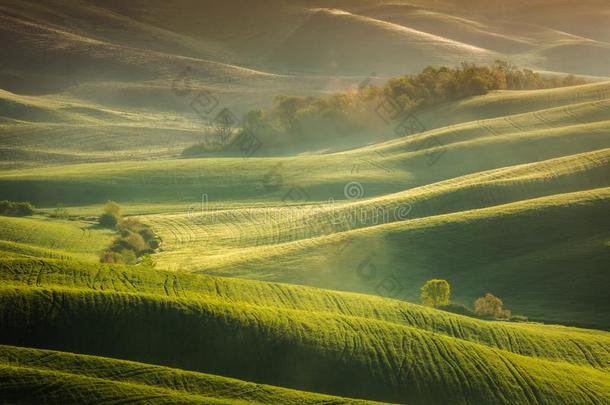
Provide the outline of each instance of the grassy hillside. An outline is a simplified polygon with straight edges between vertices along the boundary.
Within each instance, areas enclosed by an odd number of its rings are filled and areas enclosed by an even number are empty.
[[[113,266],[52,259],[34,261],[26,257],[2,258],[0,278],[8,285],[35,286],[65,286],[70,288],[146,294],[185,299],[213,299],[248,305],[303,311],[311,310],[341,315],[368,318],[408,326],[521,354],[554,360],[563,359],[569,362],[604,369],[608,366],[603,348],[605,332],[548,325],[483,321],[452,314],[405,302],[367,295],[318,289],[310,287],[162,271],[153,271],[124,266]],[[559,344],[574,348],[581,347],[584,351],[576,351],[567,357],[552,348]],[[447,326],[459,321],[460,328]],[[566,340],[567,337],[575,337],[574,341]]]
[[[607,85],[580,86],[549,93],[529,92],[522,103],[533,111],[445,126],[446,122],[437,123],[441,128],[338,154],[297,156],[269,159],[219,158],[142,161],[84,165],[67,165],[49,170],[13,170],[0,176],[4,198],[31,200],[41,206],[56,204],[61,198],[65,204],[76,205],[99,203],[110,197],[124,203],[140,201],[151,203],[186,202],[186,207],[199,201],[202,193],[208,193],[211,201],[234,200],[281,200],[290,189],[298,185],[306,191],[310,200],[326,201],[330,198],[343,199],[343,185],[355,180],[366,186],[366,197],[380,195],[476,172],[610,147],[607,114],[610,108],[606,94],[600,100],[598,93],[607,91]],[[505,108],[510,110],[517,100],[511,92],[505,92],[455,104],[447,114],[472,118],[475,111],[480,111],[479,115],[498,114]],[[146,153],[138,136],[126,137],[119,131],[113,139],[122,139],[105,155],[114,155],[117,147]],[[282,188],[264,188],[264,177],[276,173],[282,177]],[[549,108],[538,109],[546,97],[557,97],[558,101]],[[21,137],[33,146],[42,132]],[[149,154],[162,153],[162,144],[149,146]],[[100,136],[88,148],[101,150]],[[43,142],[51,147],[59,147],[60,140],[53,145],[50,140]],[[21,185],[26,183],[32,186],[25,191]],[[159,133],[158,142],[168,139]],[[427,123],[429,118],[423,116],[422,120]]]
[[[213,205],[202,209],[199,203],[182,213],[170,215],[162,214],[143,217],[157,225],[164,238],[166,250],[185,247],[179,245],[192,242],[193,246],[205,246],[208,252],[213,245],[244,247],[254,244],[269,245],[320,236],[330,232],[340,232],[352,229],[449,213],[455,213],[544,196],[592,189],[605,186],[607,181],[609,150],[602,150],[534,163],[481,172],[374,198],[359,200],[287,207],[262,204],[217,208]],[[232,231],[239,231],[239,238],[232,244],[227,239]],[[398,216],[396,210],[410,207],[409,211]],[[171,234],[169,229],[182,230],[179,234]],[[191,257],[192,264],[196,264],[196,259]],[[224,239],[216,243],[213,238]],[[237,227],[232,230],[229,225]]]
[[[73,220],[61,220],[39,217],[15,218],[0,216],[0,250],[35,256],[77,258],[83,260],[97,260],[99,252],[109,244],[113,237],[112,232],[98,227],[96,223]]]
[[[201,141],[213,118],[225,107],[239,118],[244,108],[220,94],[227,91],[244,103],[243,92],[257,94],[253,89],[256,85],[248,81],[233,89],[224,83],[219,89],[211,89],[193,68],[184,83],[189,90],[187,96],[177,96],[172,86],[180,71],[172,78],[140,85],[113,83],[79,85],[62,94],[26,95],[0,90],[0,154],[3,168],[7,169],[86,162],[153,159],[177,157],[187,147]],[[435,138],[421,138],[423,145],[430,139],[444,143],[458,135],[470,140],[484,136],[505,135],[521,131],[560,130],[579,132],[590,130],[580,125],[604,122],[608,111],[608,82],[565,88],[535,91],[505,91],[442,105],[416,112],[417,118],[426,129],[445,128],[440,134],[432,132]],[[371,130],[352,133],[337,141],[302,139],[293,134],[280,137],[263,133],[258,135],[261,145],[256,156],[266,156],[310,150],[342,150],[375,142],[396,138],[395,123],[386,124],[375,114],[376,106],[372,105],[367,113],[375,122],[370,122]],[[191,104],[192,100],[201,91],[208,91],[218,108],[208,116],[198,115]],[[272,78],[274,94],[286,93],[283,81],[278,78]],[[287,94],[299,94],[301,90],[293,89]],[[269,91],[269,84],[263,84]],[[103,95],[109,92],[117,94]]]
[[[578,286],[598,279],[597,287],[604,284],[603,263],[608,259],[605,214],[607,207],[609,128],[606,83],[554,90],[493,94],[442,107],[450,114],[472,119],[477,114],[486,118],[442,127],[419,134],[340,153],[271,158],[220,158],[131,161],[13,170],[0,174],[1,198],[30,201],[49,209],[59,202],[70,205],[72,213],[96,215],[107,198],[119,201],[129,213],[141,215],[163,239],[162,248],[156,259],[163,268],[287,282],[417,299],[419,286],[428,278],[443,276],[453,282],[455,299],[468,303],[488,291],[501,296],[512,310],[538,319],[609,328],[605,311],[590,313],[589,305],[605,306],[602,288],[573,290],[572,268],[579,267]],[[357,269],[373,256],[378,273],[372,281],[360,275]],[[5,251],[25,251],[13,241],[5,243]],[[379,286],[390,277],[399,293]],[[356,199],[349,200],[345,190],[350,184],[356,188]],[[357,242],[341,251],[342,242],[353,235]],[[208,205],[202,208],[202,194],[206,194]],[[526,287],[513,288],[524,280],[528,280]],[[497,234],[498,226],[511,232]],[[551,232],[553,238],[537,236]],[[512,115],[496,116],[504,110]]]
[[[584,20],[594,21],[608,12],[606,5],[592,0],[585,11],[569,13],[566,6],[551,10],[543,4],[537,5],[536,12],[553,16],[552,23],[523,24],[523,7],[502,8],[502,13],[492,16],[476,2],[462,8],[452,3],[336,2],[270,2],[255,7],[241,0],[215,5],[183,0],[167,5],[152,1],[143,6],[110,2],[103,5],[77,1],[63,2],[59,11],[52,1],[35,2],[6,0],[0,6],[1,34],[7,46],[2,49],[4,64],[0,71],[0,156],[11,162],[2,169],[91,161],[109,161],[177,156],[184,147],[197,141],[206,121],[192,109],[192,100],[202,91],[208,91],[220,106],[206,120],[212,121],[221,108],[228,108],[240,118],[249,109],[266,107],[277,94],[318,95],[353,90],[368,77],[379,83],[392,75],[413,73],[428,65],[454,65],[457,61],[488,62],[497,57],[531,68],[610,76],[602,59],[608,56],[606,33],[590,29]],[[264,141],[264,154],[312,150],[353,147],[394,137],[393,128],[385,127],[338,145],[315,146],[299,144],[299,139],[282,140],[283,148],[274,147],[278,140]],[[446,106],[419,117],[427,129],[508,113],[504,102],[492,111],[472,115],[460,104]],[[189,85],[187,94],[176,95],[176,83]],[[534,110],[529,102],[517,103],[521,112]],[[538,97],[512,92],[507,99]],[[554,98],[560,91],[539,94]],[[188,67],[187,82],[183,75]]]
[[[115,3],[93,4],[74,1],[65,2],[61,10],[57,10],[51,1],[21,2],[5,0],[3,10],[6,36],[19,31],[27,35],[20,50],[8,49],[11,54],[27,54],[32,49],[43,50],[49,64],[49,72],[68,82],[73,80],[58,69],[57,57],[77,55],[79,62],[91,68],[87,80],[102,69],[94,64],[101,61],[106,69],[100,79],[112,76],[148,78],[156,75],[159,68],[176,57],[205,60],[284,71],[291,70],[341,74],[355,72],[363,76],[374,70],[383,75],[401,73],[407,68],[419,69],[427,65],[449,60],[491,58],[497,53],[548,71],[575,68],[574,73],[608,73],[599,60],[609,54],[604,46],[608,41],[607,32],[590,26],[602,26],[608,9],[604,2],[590,0],[580,8],[564,5],[553,7],[544,2],[526,6],[522,1],[508,8],[501,1],[484,5],[477,1],[456,2],[328,1],[296,1],[289,4],[273,0],[257,7],[243,0],[233,0],[220,4],[181,0],[169,5],[148,0],[144,5]],[[569,49],[559,49],[553,54],[544,53],[548,47],[569,40],[580,40],[579,48],[598,47],[597,57],[586,63],[570,66],[561,63],[573,54]],[[142,59],[157,59],[157,66],[144,66]],[[96,51],[88,57],[81,52],[83,45]],[[331,37],[322,35],[331,25],[335,28]],[[123,46],[139,57],[127,57]],[[68,42],[71,46],[57,47],[58,42]],[[6,70],[15,72],[13,60]],[[114,63],[106,59],[111,53],[115,58]],[[320,45],[311,49],[309,40]],[[31,67],[26,72],[36,77]],[[227,67],[234,72],[239,66]]]
[[[29,201],[37,207],[30,217],[0,216],[0,403],[353,404],[378,403],[435,404],[610,404],[610,303],[608,297],[610,249],[610,31],[606,28],[610,7],[607,1],[489,0],[264,0],[178,0],[172,1],[0,0],[0,200]],[[108,199],[118,202],[126,220],[135,219],[153,233],[159,248],[136,265],[100,264],[100,255],[120,233],[136,250],[147,242],[125,230],[101,229],[96,221]],[[437,277],[451,283],[451,301],[444,311],[420,305],[422,284]],[[504,321],[472,313],[473,301],[491,292],[516,316]],[[254,130],[256,145],[232,144],[221,137],[223,125]],[[181,154],[187,147],[202,153]]]
[[[510,115],[530,113],[529,119],[519,123],[522,125],[529,121],[530,126],[535,123],[540,127],[545,128],[543,120],[550,114],[553,118],[549,121],[546,127],[556,126],[562,122],[555,121],[573,118],[570,113],[572,104],[584,104],[580,106],[573,106],[582,112],[592,107],[584,103],[591,103],[602,102],[610,97],[610,82],[603,82],[586,84],[572,87],[521,91],[516,90],[504,91],[496,91],[492,93],[442,105],[428,111],[417,114],[418,118],[426,124],[427,128],[433,128]],[[538,113],[542,110],[549,110]]]
[[[128,401],[165,404],[169,403],[242,404],[250,403],[257,404],[318,404],[323,403],[364,404],[369,402],[296,391],[272,386],[257,384],[211,375],[133,362],[53,351],[6,346],[0,346],[0,391],[3,395],[3,401],[15,400],[42,403],[98,403],[102,401],[113,401],[119,398]]]
[[[529,403],[534,399],[540,401],[582,403],[607,401],[610,391],[608,376],[607,333],[539,325],[494,324],[385,299],[304,288],[158,272],[147,272],[122,268],[100,268],[68,262],[31,262],[21,259],[4,259],[1,274],[6,278],[1,292],[3,343],[41,347],[162,364],[265,383],[333,394],[407,403],[470,403],[474,402]],[[176,298],[161,290],[167,277],[171,278]],[[437,356],[446,359],[440,364],[430,360]],[[34,281],[30,275],[33,270],[41,275]],[[27,316],[20,311],[27,304]]]
[[[487,292],[498,294],[516,312],[540,319],[589,325],[605,328],[610,324],[605,311],[591,313],[590,305],[606,309],[603,264],[608,260],[606,211],[608,206],[608,188],[595,190],[557,195],[490,207],[468,210],[375,226],[370,217],[384,205],[366,207],[370,224],[355,220],[329,224],[329,215],[294,212],[292,222],[272,219],[279,217],[274,211],[210,213],[194,220],[183,215],[150,217],[151,224],[164,240],[163,249],[158,258],[162,265],[172,269],[195,270],[216,274],[312,285],[343,290],[359,291],[417,301],[420,287],[428,278],[442,277],[452,281],[454,298],[467,304]],[[418,206],[415,201],[409,214],[416,218],[419,210],[452,210],[440,200]],[[502,194],[482,189],[473,189],[472,196],[485,206]],[[404,205],[389,203],[389,218]],[[455,192],[454,199],[469,195]],[[361,213],[357,207],[350,212]],[[580,270],[574,275],[575,266]]]
[[[498,55],[485,49],[389,22],[352,14],[343,10],[321,9],[312,14],[310,18],[296,29],[269,57],[269,63],[275,66],[284,66],[296,70],[313,71],[362,73],[380,70],[387,74],[399,74],[405,71],[418,71],[429,65],[452,64],[456,60],[467,60],[475,62],[489,61]],[[351,45],[358,42],[359,52],[353,52]],[[313,43],[318,43],[318,47],[308,47]]]

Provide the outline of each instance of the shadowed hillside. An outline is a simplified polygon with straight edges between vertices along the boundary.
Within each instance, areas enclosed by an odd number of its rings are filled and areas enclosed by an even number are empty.
[[[3,393],[3,400],[36,401],[63,403],[86,403],[94,398],[98,401],[112,401],[118,397],[137,402],[158,403],[247,404],[318,404],[325,403],[358,404],[373,403],[368,401],[361,401],[303,392],[245,382],[217,376],[113,359],[42,350],[3,346],[0,349],[0,389]]]

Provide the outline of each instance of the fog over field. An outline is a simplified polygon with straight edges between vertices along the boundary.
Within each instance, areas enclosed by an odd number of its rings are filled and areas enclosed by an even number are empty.
[[[610,404],[610,3],[605,1],[395,0],[135,0],[0,0],[0,389],[1,404],[195,403],[216,404]]]

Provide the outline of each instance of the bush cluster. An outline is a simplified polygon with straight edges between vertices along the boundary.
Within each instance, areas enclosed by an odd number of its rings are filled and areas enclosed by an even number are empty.
[[[456,68],[443,67],[439,68],[427,67],[419,75],[409,75],[391,79],[382,90],[382,93],[395,99],[406,109],[435,105],[442,102],[457,100],[473,96],[486,94],[490,91],[497,90],[527,90],[549,88],[583,84],[584,80],[571,75],[563,76],[543,77],[529,69],[521,69],[502,61],[497,61],[488,66],[478,66],[474,64],[464,64]]]
[[[114,263],[135,264],[139,257],[153,253],[159,246],[159,239],[150,228],[137,220],[132,218],[123,218],[121,209],[119,205],[109,200],[104,207],[104,213],[100,216],[99,221],[100,225],[107,227],[116,229],[118,235],[113,241],[110,247],[103,251],[100,256],[100,261],[106,263]]]
[[[501,299],[492,294],[488,293],[482,297],[477,299],[474,303],[474,309],[477,314],[483,317],[493,318],[498,319],[511,319],[511,311],[503,308],[503,303]]]
[[[29,216],[34,214],[34,206],[29,202],[15,202],[4,200],[0,202],[0,215],[13,216],[21,217],[22,216]]]
[[[108,201],[105,205],[103,214],[99,218],[99,223],[102,227],[109,228],[115,228],[120,222],[122,218],[122,211],[119,205],[112,201]]]

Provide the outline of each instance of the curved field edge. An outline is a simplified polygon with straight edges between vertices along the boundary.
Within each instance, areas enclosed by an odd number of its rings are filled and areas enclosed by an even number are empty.
[[[127,359],[200,371],[268,384],[335,395],[394,402],[419,403],[498,403],[525,404],[546,402],[557,403],[604,403],[610,400],[610,374],[593,368],[523,356],[426,331],[381,321],[349,316],[227,303],[216,299],[186,299],[130,294],[54,288],[13,287],[7,286],[0,291],[2,314],[1,322],[5,343],[48,348]]]
[[[383,321],[416,328],[524,355],[568,362],[608,370],[610,366],[610,333],[600,331],[549,325],[483,321],[396,300],[361,294],[333,291],[309,287],[227,278],[160,271],[151,271],[128,267],[81,263],[73,261],[47,259],[3,258],[0,262],[0,280],[7,286],[58,288],[69,288],[75,291],[98,291],[130,293],[172,298],[214,300],[229,304],[246,305],[255,308],[270,308],[314,312],[322,314],[348,316]]]
[[[304,404],[365,404],[371,402],[329,396],[246,382],[219,376],[121,360],[62,352],[0,345],[0,391],[4,399],[15,399],[49,403],[95,403],[118,400],[153,403],[205,403]]]

